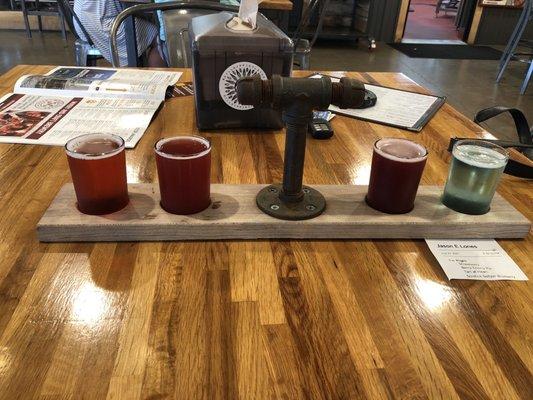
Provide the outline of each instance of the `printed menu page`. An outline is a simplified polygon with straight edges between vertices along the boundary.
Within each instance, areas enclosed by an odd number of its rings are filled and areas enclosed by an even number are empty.
[[[492,280],[519,280],[526,281],[528,278],[515,262],[495,240],[441,240],[437,239],[433,240],[426,239],[426,243],[443,269],[449,279]]]

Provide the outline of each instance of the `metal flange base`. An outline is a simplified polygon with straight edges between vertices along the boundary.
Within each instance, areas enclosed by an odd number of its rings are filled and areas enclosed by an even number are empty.
[[[263,188],[258,194],[256,198],[256,202],[259,209],[270,216],[280,219],[287,220],[304,220],[316,217],[322,213],[326,207],[326,201],[322,194],[313,188],[307,186],[303,186],[304,197],[301,202],[292,203],[284,202],[280,199],[279,195],[282,189],[282,184],[275,184]]]

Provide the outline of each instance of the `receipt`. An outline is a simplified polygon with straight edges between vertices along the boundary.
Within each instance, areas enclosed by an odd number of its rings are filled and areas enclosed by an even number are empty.
[[[449,279],[492,280],[519,280],[526,281],[528,278],[515,262],[495,240],[441,240],[437,239],[433,240],[425,239],[429,248],[434,255]]]

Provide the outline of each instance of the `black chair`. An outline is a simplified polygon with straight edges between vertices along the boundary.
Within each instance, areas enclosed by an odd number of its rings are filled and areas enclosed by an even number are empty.
[[[175,1],[160,3],[143,4],[137,5],[127,8],[116,17],[111,28],[110,37],[112,57],[112,62],[114,66],[119,66],[119,61],[117,35],[119,29],[122,23],[128,18],[138,17],[144,14],[159,11],[163,12],[163,20],[166,32],[166,43],[170,61],[170,67],[190,67],[191,51],[188,42],[188,24],[193,17],[223,11],[238,12],[238,7],[220,4],[215,2],[198,0],[196,1]],[[307,40],[295,37],[295,46],[294,59],[297,66],[302,69],[307,69],[309,66],[309,56],[312,44]],[[136,52],[136,45],[130,45],[127,52],[131,49]],[[313,43],[316,39],[316,35],[314,36]],[[176,10],[182,11],[181,13]]]
[[[56,0],[18,0],[21,6],[21,10],[23,14],[27,36],[30,38],[32,37],[31,28],[29,21],[29,16],[33,15],[37,16],[39,32],[42,32],[42,16],[57,16],[60,22],[63,39],[67,40],[67,35],[64,17],[60,8],[59,8]]]
[[[94,45],[88,33],[74,11],[69,1],[67,0],[57,0],[57,4],[63,15],[70,30],[75,37],[75,53],[76,65],[81,66],[95,66],[98,59],[102,59],[103,57],[98,49]],[[77,24],[85,37],[86,38],[81,38],[76,29],[76,24]]]
[[[162,3],[140,4],[125,9],[116,17],[113,23],[110,34],[110,40],[112,56],[112,62],[114,66],[119,66],[119,59],[117,39],[117,33],[122,23],[128,18],[139,17],[157,11],[184,10],[188,12],[184,15],[187,22],[194,16],[223,11],[238,12],[238,7],[224,5],[214,2],[198,0],[200,1],[174,1]],[[168,48],[171,63],[170,67],[183,66],[187,65],[190,58],[190,51],[185,44],[184,40],[187,35],[185,35],[184,25],[185,21],[173,21],[180,24],[172,28],[174,32],[167,31],[167,46],[173,46]],[[136,53],[136,43],[127,43],[129,58],[131,49]],[[175,36],[170,41],[169,36]],[[131,35],[134,39],[136,35]],[[175,59],[178,64],[174,63]]]

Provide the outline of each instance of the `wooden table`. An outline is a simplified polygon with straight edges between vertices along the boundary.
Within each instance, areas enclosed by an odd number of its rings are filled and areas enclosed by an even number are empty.
[[[37,241],[34,227],[60,187],[70,179],[63,148],[0,144],[0,398],[146,399],[285,398],[378,399],[382,398],[429,399],[532,399],[533,395],[531,329],[533,320],[531,283],[526,282],[448,281],[423,241],[252,241],[157,243],[44,244]],[[304,180],[308,183],[366,184],[369,177],[369,164],[373,142],[381,136],[407,137],[423,143],[431,151],[422,184],[444,184],[450,157],[446,150],[450,135],[489,135],[449,105],[445,105],[419,135],[339,116],[334,119],[335,137],[328,141],[308,140]],[[268,183],[281,180],[284,132],[236,132],[202,133],[213,142],[213,183]],[[162,136],[196,134],[192,96],[168,100],[135,150],[127,152],[129,182],[151,182],[156,178],[152,143]],[[531,182],[504,176],[499,192],[527,216],[533,219]],[[531,233],[526,239],[499,242],[529,277],[533,277],[533,242]],[[406,89],[423,90],[404,75],[392,73],[352,74],[356,78]],[[47,72],[51,67],[18,66],[1,77],[0,94],[7,93],[21,74]],[[190,70],[181,79],[191,80]]]

